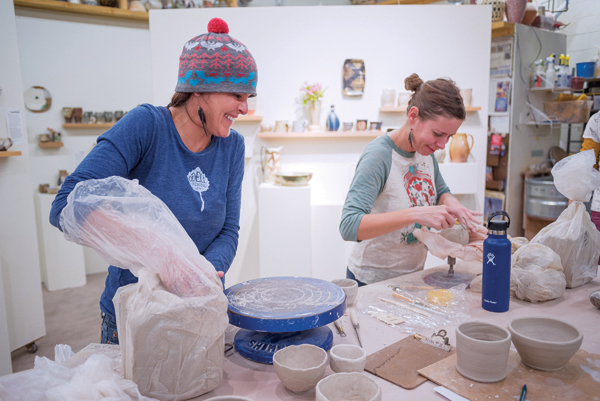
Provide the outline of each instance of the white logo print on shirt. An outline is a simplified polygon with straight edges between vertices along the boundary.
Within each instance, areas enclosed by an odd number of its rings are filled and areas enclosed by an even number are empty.
[[[193,189],[199,193],[200,198],[202,202],[201,213],[204,209],[204,201],[202,197],[202,192],[207,191],[210,185],[209,181],[205,175],[199,167],[197,167],[192,171],[188,173],[187,177],[190,184]]]

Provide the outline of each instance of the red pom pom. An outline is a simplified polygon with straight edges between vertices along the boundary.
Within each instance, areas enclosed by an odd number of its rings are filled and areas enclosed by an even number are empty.
[[[229,29],[227,23],[223,20],[219,18],[212,18],[208,24],[208,32],[214,33],[227,34],[229,33]]]

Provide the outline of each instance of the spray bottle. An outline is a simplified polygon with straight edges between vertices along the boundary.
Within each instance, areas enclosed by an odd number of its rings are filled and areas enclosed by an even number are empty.
[[[558,88],[565,88],[566,78],[566,72],[564,67],[565,56],[564,54],[560,54],[559,59],[559,65],[557,69],[556,79],[556,83],[555,87]]]
[[[570,55],[566,55],[565,63],[566,75],[566,83],[565,88],[571,88],[571,80],[572,76],[571,71],[569,64]]]
[[[553,88],[555,84],[556,76],[556,72],[554,68],[554,54],[551,54],[550,57],[547,57],[546,60],[547,67],[545,75],[545,87],[548,88]]]
[[[510,224],[510,217],[505,211],[498,211],[491,214],[488,220],[488,236],[483,243],[483,265],[482,288],[482,305],[483,309],[493,312],[505,312],[509,310],[511,267],[511,243],[507,236],[507,230]],[[498,215],[506,216],[509,221],[501,220],[491,220]]]

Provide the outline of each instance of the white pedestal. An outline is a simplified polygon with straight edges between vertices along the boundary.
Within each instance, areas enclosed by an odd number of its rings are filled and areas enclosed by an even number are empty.
[[[310,186],[292,187],[263,183],[259,186],[258,193],[259,217],[259,234],[260,266],[259,271],[260,277],[287,276],[296,276],[311,277],[311,223]]]
[[[51,205],[56,195],[44,194],[38,193],[36,196],[36,204],[38,215],[38,237],[40,253],[40,263],[42,279],[49,291],[82,286],[86,284],[86,278],[84,254],[83,247],[65,239],[62,232],[50,224],[49,217]]]
[[[0,377],[12,373],[12,369],[11,350],[10,350],[8,326],[4,287],[2,265],[0,259]]]
[[[330,204],[313,204],[311,209],[312,211],[312,240],[312,262],[311,277],[329,281],[336,279],[345,278],[348,258],[347,253],[347,243],[343,240],[339,231],[339,227],[343,206],[343,204],[332,203]]]

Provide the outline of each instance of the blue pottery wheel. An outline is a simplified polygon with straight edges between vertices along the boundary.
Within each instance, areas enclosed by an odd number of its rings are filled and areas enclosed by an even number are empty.
[[[301,277],[271,277],[247,281],[228,288],[225,292],[229,302],[228,315],[230,324],[241,328],[236,335],[234,341],[237,351],[243,356],[256,362],[271,363],[274,352],[287,346],[307,343],[319,346],[327,351],[331,348],[333,337],[330,329],[326,325],[339,319],[346,311],[346,299],[344,291],[337,285],[323,280]]]

